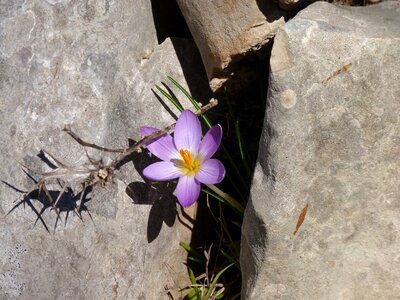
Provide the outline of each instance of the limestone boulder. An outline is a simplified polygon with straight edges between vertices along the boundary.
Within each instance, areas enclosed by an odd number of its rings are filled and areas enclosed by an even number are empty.
[[[222,86],[225,81],[232,78],[237,78],[234,80],[245,80],[245,77],[240,77],[240,68],[237,67],[237,63],[250,52],[254,52],[265,46],[274,36],[278,28],[284,24],[284,12],[279,9],[278,5],[270,1],[242,0],[244,1],[225,1],[221,0],[213,1],[209,0],[205,1],[181,0],[177,1],[200,52],[210,83],[211,89],[216,90]]]
[[[23,197],[22,191],[29,191],[35,188],[35,183],[23,172],[20,163],[29,167],[31,177],[38,179],[40,173],[52,170],[37,156],[41,149],[45,149],[66,164],[82,163],[87,158],[84,150],[61,130],[67,123],[85,140],[111,148],[122,148],[128,146],[128,138],[139,140],[139,127],[145,125],[160,127],[168,125],[175,121],[150,89],[170,75],[187,87],[186,78],[197,81],[197,86],[206,91],[208,84],[205,79],[201,88],[201,59],[192,40],[168,39],[158,46],[150,1],[29,1],[1,1],[0,6],[0,129],[1,134],[0,155],[2,163],[0,179],[8,184],[0,184],[0,299],[168,299],[170,294],[177,298],[183,295],[178,290],[189,284],[185,265],[186,253],[179,245],[180,241],[190,242],[190,230],[179,222],[181,212],[168,186],[163,191],[148,187],[139,172],[150,158],[145,153],[123,166],[114,183],[94,190],[88,195],[81,221],[73,210],[73,203],[65,202],[61,214],[61,220],[53,232],[56,215],[48,206],[41,212],[43,205],[34,198],[7,214]],[[90,151],[91,157],[110,159],[112,154]],[[41,213],[44,223],[50,228],[48,233],[36,213]],[[54,185],[50,189],[61,188]]]
[[[335,6],[322,1],[312,4],[285,25],[276,36],[272,52],[269,91],[264,127],[248,206],[245,213],[243,228],[241,262],[243,273],[243,299],[396,299],[400,293],[400,241],[400,86],[399,81],[400,59],[400,6],[398,1],[388,1],[378,5],[358,8]]]

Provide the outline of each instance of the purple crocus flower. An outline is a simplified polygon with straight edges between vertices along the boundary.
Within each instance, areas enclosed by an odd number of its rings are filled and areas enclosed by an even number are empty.
[[[146,145],[149,151],[163,161],[151,164],[143,170],[143,175],[150,180],[155,181],[166,181],[179,178],[175,193],[178,200],[183,207],[187,207],[191,205],[198,199],[200,192],[200,184],[215,184],[221,182],[225,175],[225,169],[223,165],[219,160],[211,158],[217,150],[221,142],[222,134],[222,129],[220,125],[216,125],[211,128],[201,140],[202,132],[200,121],[197,116],[190,110],[185,110],[181,114],[176,123],[174,136],[167,134],[151,142]],[[140,131],[143,137],[159,130],[151,127],[141,127]]]

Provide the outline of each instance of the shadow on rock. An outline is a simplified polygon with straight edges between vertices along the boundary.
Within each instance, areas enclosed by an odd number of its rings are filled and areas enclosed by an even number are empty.
[[[62,212],[66,212],[64,223],[65,226],[71,212],[77,215],[82,221],[81,212],[83,211],[87,211],[93,222],[92,217],[85,203],[92,199],[86,197],[91,191],[91,189],[87,188],[83,196],[81,192],[77,194],[73,193],[72,189],[68,188],[63,192],[55,190],[48,190],[48,193],[38,188],[31,191],[30,192],[21,190],[6,181],[1,180],[5,185],[24,195],[22,200],[16,203],[13,208],[9,211],[7,215],[13,212],[17,208],[22,205],[25,207],[25,205],[29,206],[37,216],[34,224],[35,226],[39,220],[49,233],[49,229],[42,216],[47,209],[53,210],[55,206],[59,213],[58,213],[54,227],[54,231],[56,229],[61,211]],[[40,202],[42,205],[40,212],[34,205],[34,201]],[[48,195],[49,193],[52,199],[58,199],[57,203],[53,206],[49,199]]]
[[[38,187],[29,191],[25,191],[16,187],[16,186],[3,180],[0,181],[15,191],[23,195],[23,199],[16,203],[13,207],[7,214],[8,215],[21,205],[25,206],[26,205],[30,207],[37,216],[34,225],[39,221],[43,224],[44,228],[49,232],[49,228],[42,216],[47,209],[56,210],[57,215],[54,227],[54,231],[56,228],[59,220],[61,220],[60,212],[65,212],[64,226],[65,226],[69,217],[71,212],[77,215],[82,220],[82,211],[86,211],[93,222],[92,217],[86,205],[87,202],[92,199],[87,196],[93,189],[90,187],[83,189],[78,193],[74,193],[73,189],[69,187],[63,188],[61,182],[57,182],[60,184],[60,190],[48,190],[46,186],[39,187],[39,181],[37,180],[24,169],[21,170],[25,173],[25,175]],[[37,156],[52,169],[56,169],[56,166],[48,160],[42,151]],[[42,206],[39,211],[34,205],[35,201],[41,203]]]
[[[144,182],[132,182],[127,186],[126,191],[127,195],[132,199],[133,204],[140,205],[152,205],[149,215],[147,227],[147,240],[150,243],[156,239],[161,231],[163,223],[170,227],[174,225],[177,216],[176,199],[173,195],[175,184],[168,182],[159,182],[151,184],[143,175],[144,168],[158,160],[154,156],[150,157],[148,150],[141,153],[136,153],[132,154],[131,158],[135,168],[144,180]],[[130,140],[128,144],[133,145],[134,141]]]

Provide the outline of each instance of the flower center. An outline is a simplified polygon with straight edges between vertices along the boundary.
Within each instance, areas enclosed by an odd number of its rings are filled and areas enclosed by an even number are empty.
[[[179,151],[183,160],[183,168],[182,168],[186,174],[194,176],[200,169],[201,164],[199,160],[195,158],[194,160],[189,150],[180,149],[180,151]]]

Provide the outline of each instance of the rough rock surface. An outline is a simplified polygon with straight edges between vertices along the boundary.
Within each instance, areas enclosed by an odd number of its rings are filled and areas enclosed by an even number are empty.
[[[248,52],[253,50],[257,50],[269,42],[276,32],[278,28],[284,24],[283,12],[279,10],[278,5],[270,1],[242,0],[244,1],[226,1],[222,0],[210,1],[176,0],[184,16],[202,57],[210,83],[211,88],[214,90],[218,89],[231,75],[234,70],[234,64],[238,61]]]
[[[72,124],[72,128],[84,139],[113,148],[126,147],[128,137],[138,140],[140,125],[165,126],[174,121],[150,89],[170,75],[186,86],[185,78],[189,77],[201,85],[201,59],[192,41],[167,39],[162,45],[157,45],[156,30],[149,1],[55,1],[1,1],[0,6],[0,127],[1,134],[0,155],[2,163],[1,179],[24,191],[32,190],[36,186],[21,170],[20,162],[39,172],[51,170],[36,156],[43,147],[64,162],[73,163],[86,158],[84,150],[61,130],[65,124]],[[170,191],[154,190],[145,185],[138,171],[148,159],[147,154],[139,155],[136,168],[131,162],[124,166],[113,184],[89,194],[86,205],[94,221],[83,211],[83,223],[65,202],[62,218],[53,235],[53,230],[56,214],[48,208],[43,212],[43,218],[52,233],[48,234],[39,220],[35,226],[36,215],[29,205],[21,205],[10,214],[5,216],[22,197],[21,193],[4,184],[0,184],[0,299],[169,299],[167,293],[171,292],[176,298],[181,295],[176,290],[187,285],[186,252],[177,245],[181,241],[190,242],[190,230],[180,223],[176,215],[181,213]],[[135,195],[129,197],[126,191],[127,184],[134,188]],[[43,205],[32,199],[33,204],[39,212]],[[203,75],[203,90],[208,86],[207,78]],[[102,153],[90,151],[91,155],[98,159]],[[69,214],[65,226],[63,223],[69,209]]]
[[[335,6],[321,1],[311,5],[286,24],[277,34],[272,52],[270,83],[266,115],[249,205],[246,209],[242,239],[243,299],[398,299],[400,292],[400,150],[400,86],[399,81],[400,59],[400,2],[388,1],[379,5],[359,8]],[[301,213],[308,203],[308,210],[301,225]],[[301,228],[294,234],[298,222]]]

